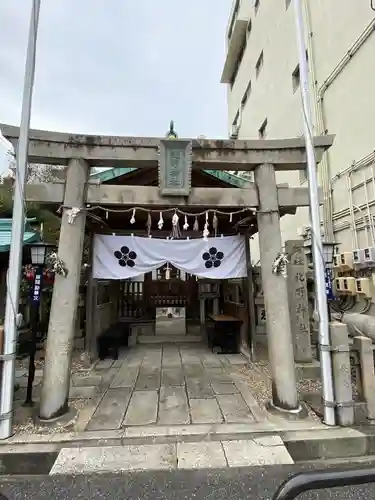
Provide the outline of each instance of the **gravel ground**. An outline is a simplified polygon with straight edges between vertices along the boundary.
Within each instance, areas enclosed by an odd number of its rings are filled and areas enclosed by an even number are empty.
[[[15,402],[14,432],[17,434],[21,433],[36,434],[51,434],[63,432],[74,429],[75,421],[72,421],[65,424],[58,424],[52,427],[36,424],[34,421],[35,408],[26,408],[22,406],[22,399]],[[87,376],[90,370],[86,369],[81,359],[79,353],[72,359],[72,374],[75,373],[80,375],[83,377]],[[87,405],[90,399],[76,398],[69,400],[69,406],[79,412]],[[19,370],[28,370],[28,358],[21,360],[17,360],[17,364],[16,368]],[[40,359],[35,361],[36,370],[43,370],[44,366],[44,359]],[[38,388],[34,388],[35,398],[37,402],[38,397]]]
[[[264,346],[257,346],[256,353],[256,362],[250,362],[248,366],[240,367],[237,371],[241,378],[248,383],[251,388],[252,393],[257,402],[262,406],[272,398],[272,381],[266,349]],[[321,383],[319,380],[311,379],[305,379],[297,383],[297,389],[300,395],[305,393],[316,394],[321,394]],[[309,416],[314,420],[321,421],[318,415],[309,407]]]

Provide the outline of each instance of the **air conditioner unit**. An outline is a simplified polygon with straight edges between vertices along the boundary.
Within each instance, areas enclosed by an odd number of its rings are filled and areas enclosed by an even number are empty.
[[[335,280],[336,284],[336,290],[339,295],[355,295],[357,294],[356,283],[356,279],[353,277],[342,277]],[[337,286],[337,281],[338,283],[338,289]]]
[[[341,261],[340,254],[335,254],[333,257],[333,267],[336,271],[340,271],[341,269]]]
[[[353,265],[357,267],[363,267],[364,263],[364,249],[355,249],[357,250],[353,250],[352,255],[353,253]]]
[[[367,298],[372,298],[372,286],[370,278],[359,278],[357,279],[356,280],[356,290],[358,295],[361,295]]]
[[[366,247],[368,248],[364,248],[364,262],[367,266],[371,267],[375,266],[375,247]]]
[[[353,270],[353,252],[345,252],[340,254],[339,253],[340,268],[342,271],[346,271]]]

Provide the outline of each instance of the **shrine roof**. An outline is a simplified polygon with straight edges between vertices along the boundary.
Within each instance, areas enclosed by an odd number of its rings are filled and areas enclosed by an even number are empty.
[[[222,181],[229,186],[234,187],[244,188],[250,183],[248,181],[228,172],[224,171],[214,170],[204,170],[203,172],[211,176],[216,180]],[[107,169],[103,171],[95,173],[90,176],[91,179],[97,179],[104,183],[109,182],[115,179],[137,171],[137,168],[116,167],[114,168]]]
[[[7,219],[0,219],[0,253],[9,252],[11,243],[12,223],[12,219],[11,218]],[[26,224],[23,241],[24,245],[26,245],[40,240],[39,233],[32,230],[30,226],[29,227],[30,222],[35,222],[35,219],[28,219]]]

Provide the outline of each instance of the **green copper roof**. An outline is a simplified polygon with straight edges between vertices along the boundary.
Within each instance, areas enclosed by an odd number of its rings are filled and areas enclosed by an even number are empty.
[[[10,248],[11,241],[12,219],[0,219],[0,252],[9,252]],[[40,240],[39,233],[35,232],[30,228],[29,223],[34,221],[34,218],[27,221],[24,234],[24,241],[23,239],[25,245]]]
[[[208,174],[233,186],[241,188],[245,188],[249,182],[225,171],[213,170],[204,170],[204,172]],[[137,170],[136,168],[112,168],[104,171],[95,173],[90,176],[93,179],[99,179],[104,182],[111,180],[131,172]]]

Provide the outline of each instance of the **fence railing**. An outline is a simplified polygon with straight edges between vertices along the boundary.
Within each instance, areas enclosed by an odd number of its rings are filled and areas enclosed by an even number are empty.
[[[282,483],[272,498],[272,500],[293,500],[303,493],[308,491],[326,489],[338,487],[358,486],[366,484],[375,483],[375,468],[356,468],[354,469],[326,470],[322,471],[313,471],[297,474]]]

